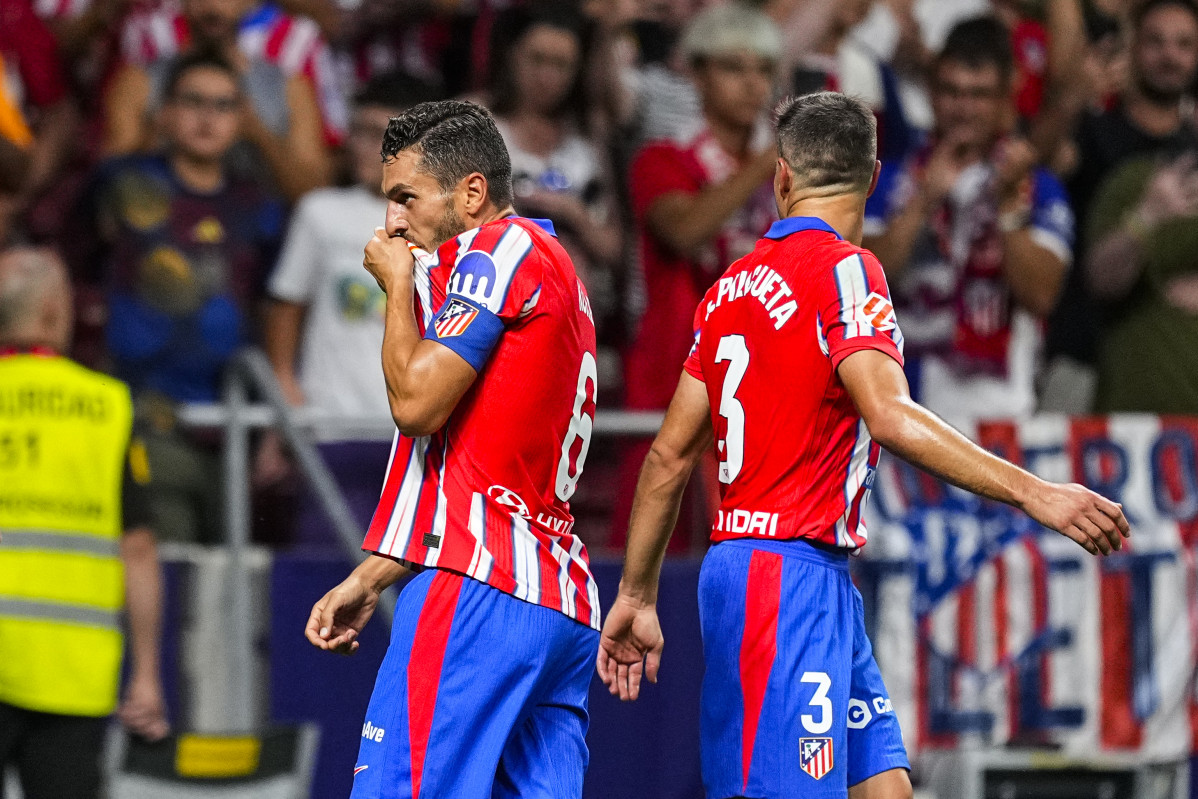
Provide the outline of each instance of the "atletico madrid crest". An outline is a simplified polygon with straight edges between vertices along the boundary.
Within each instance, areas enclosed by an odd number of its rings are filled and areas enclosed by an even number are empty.
[[[816,780],[820,779],[833,769],[833,739],[826,737],[819,738],[801,738],[799,742],[800,766],[804,772]]]
[[[478,314],[477,310],[469,305],[454,298],[441,313],[434,324],[434,328],[438,338],[444,338],[458,336],[465,332]]]

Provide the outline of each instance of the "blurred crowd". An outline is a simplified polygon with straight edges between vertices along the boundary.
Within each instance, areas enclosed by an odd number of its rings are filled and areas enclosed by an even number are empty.
[[[600,406],[664,409],[692,340],[692,316],[703,291],[773,222],[771,108],[784,95],[829,88],[861,97],[877,114],[882,172],[867,209],[866,242],[885,266],[906,342],[909,377],[915,397],[955,424],[1048,411],[1198,413],[1198,10],[1189,0],[554,0],[0,0],[0,241],[54,246],[70,267],[78,316],[73,356],[129,382],[159,485],[156,528],[164,539],[219,541],[219,441],[175,424],[179,403],[219,401],[222,370],[240,346],[265,348],[289,402],[349,417],[389,416],[379,363],[383,297],[361,264],[363,246],[384,218],[379,145],[388,117],[424,100],[464,95],[492,109],[511,153],[518,213],[552,219],[592,296],[600,345]],[[627,441],[605,452],[596,483],[578,495],[620,518],[644,450]],[[386,453],[357,448],[342,456],[344,482],[376,496]],[[257,443],[254,475],[260,488],[287,484],[290,468],[283,442],[267,434]]]

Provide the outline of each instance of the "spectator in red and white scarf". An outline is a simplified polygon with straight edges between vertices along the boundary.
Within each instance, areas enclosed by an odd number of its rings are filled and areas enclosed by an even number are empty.
[[[1013,63],[1006,29],[994,18],[982,17],[960,23],[951,33],[935,64],[932,95],[936,134],[926,149],[901,163],[883,163],[881,178],[866,208],[866,246],[877,254],[887,273],[906,337],[910,383],[924,404],[951,421],[963,424],[985,417],[1020,417],[1035,409],[1034,380],[1042,337],[1042,321],[1054,308],[1071,258],[1073,215],[1060,182],[1038,164],[1031,143],[1011,133]]]

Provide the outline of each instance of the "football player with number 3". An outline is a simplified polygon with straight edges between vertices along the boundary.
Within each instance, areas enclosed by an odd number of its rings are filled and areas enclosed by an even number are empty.
[[[869,108],[841,94],[823,92],[785,101],[779,109],[774,190],[780,218],[750,255],[734,263],[708,292],[695,314],[696,340],[662,427],[642,468],[633,507],[623,579],[603,629],[597,665],[601,680],[623,700],[636,699],[643,676],[656,682],[663,642],[655,607],[662,557],[690,471],[713,439],[720,462],[721,502],[698,587],[706,667],[701,700],[703,777],[709,799],[752,796],[761,799],[905,799],[912,795],[905,748],[864,628],[862,602],[848,575],[847,557],[867,543],[862,514],[881,447],[966,490],[1012,505],[1095,554],[1116,551],[1130,531],[1120,506],[1078,485],[1050,484],[982,450],[911,399],[903,370],[902,340],[881,266],[873,255],[860,247],[865,201],[878,180],[875,123]]]
[[[572,531],[570,504],[589,449],[596,391],[595,330],[585,290],[547,220],[530,220],[513,215],[510,158],[491,115],[471,102],[450,101],[420,104],[391,120],[383,141],[383,189],[389,201],[386,224],[366,246],[364,264],[387,294],[382,361],[392,413],[398,430],[380,501],[363,547],[372,555],[313,607],[305,634],[320,649],[351,653],[383,590],[410,571],[418,573],[400,592],[391,639],[366,715],[352,796],[481,798],[541,795],[580,798],[586,761],[587,694],[600,621],[597,592],[584,547]]]

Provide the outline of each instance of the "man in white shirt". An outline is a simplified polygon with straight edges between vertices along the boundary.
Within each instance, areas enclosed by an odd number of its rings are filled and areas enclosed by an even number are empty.
[[[381,193],[382,161],[378,150],[389,119],[412,105],[437,98],[437,90],[420,79],[394,72],[371,81],[356,99],[347,143],[348,167],[355,182],[351,186],[317,189],[304,196],[296,206],[278,263],[267,285],[271,301],[266,315],[265,348],[284,392],[290,403],[339,419],[389,423],[391,415],[378,353],[382,345],[385,296],[375,281],[362,267],[362,246],[384,220],[387,202]],[[328,425],[315,431],[321,450],[355,510],[361,505],[365,525],[376,501],[389,449],[385,443],[354,441],[353,425]],[[259,449],[255,474],[259,485],[279,482],[290,471],[278,436],[268,435]],[[307,541],[305,514],[301,511],[299,540]]]

